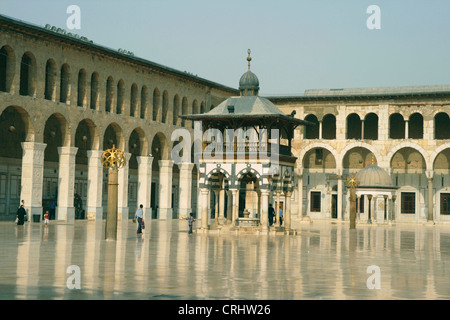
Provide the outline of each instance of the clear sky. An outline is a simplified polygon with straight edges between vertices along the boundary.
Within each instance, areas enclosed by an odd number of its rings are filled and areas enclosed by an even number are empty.
[[[302,95],[305,89],[383,87],[421,85],[450,85],[450,0],[278,0],[229,0],[225,1],[205,0],[0,0],[0,13],[18,19],[44,27],[47,23],[87,37],[100,45],[114,49],[122,48],[133,52],[136,56],[183,71],[188,71],[199,76],[234,88],[238,87],[239,78],[247,69],[247,48],[252,50],[252,70],[260,79],[261,95]],[[66,13],[67,7],[73,4],[81,8],[81,30],[68,30],[66,22],[70,14]],[[370,5],[376,5],[380,8],[381,30],[369,30],[365,22],[372,15],[365,12]]]

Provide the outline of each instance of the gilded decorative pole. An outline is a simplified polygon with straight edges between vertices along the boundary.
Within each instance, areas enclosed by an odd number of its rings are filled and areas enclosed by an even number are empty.
[[[113,147],[104,151],[101,158],[102,164],[104,168],[108,168],[108,191],[107,212],[106,225],[105,240],[116,240],[117,238],[118,195],[118,169],[122,168],[126,163],[126,159],[123,151],[115,148],[115,144]]]
[[[357,178],[353,176],[353,173],[352,176],[348,178],[346,182],[346,186],[350,189],[350,229],[355,229],[356,225],[356,189],[359,185],[359,182]]]

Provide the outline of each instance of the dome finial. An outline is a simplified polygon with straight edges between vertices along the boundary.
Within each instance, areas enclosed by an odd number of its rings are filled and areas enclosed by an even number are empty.
[[[371,161],[372,163],[370,164],[374,165],[375,164],[375,160],[374,155],[372,152],[372,157]]]
[[[248,49],[248,55],[247,59],[248,63],[248,71],[250,71],[250,63],[252,59],[251,58],[250,53],[251,55],[251,51],[252,50]]]

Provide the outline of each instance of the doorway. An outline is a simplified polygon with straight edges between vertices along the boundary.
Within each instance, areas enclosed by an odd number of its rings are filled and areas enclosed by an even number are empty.
[[[338,206],[337,200],[338,202],[337,194],[332,194],[331,203],[331,216],[333,219],[337,219],[337,204]]]

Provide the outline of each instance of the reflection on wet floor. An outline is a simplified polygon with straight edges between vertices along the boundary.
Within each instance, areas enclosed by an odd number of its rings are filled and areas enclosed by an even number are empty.
[[[300,232],[295,236],[279,236],[196,234],[188,237],[186,221],[149,221],[143,236],[136,236],[136,225],[130,221],[119,224],[117,241],[104,241],[104,222],[87,221],[65,222],[53,222],[47,227],[41,224],[29,223],[22,227],[9,222],[0,222],[0,299],[257,299],[281,300],[298,299],[450,299],[450,226],[399,225],[395,226],[358,226],[356,230],[348,231],[348,224],[333,224],[329,222],[307,224],[299,223],[292,225]],[[80,289],[71,289],[68,283],[72,274],[66,271],[69,266],[79,266]],[[368,280],[373,274],[367,270],[371,266],[379,267],[379,289],[368,289]]]

